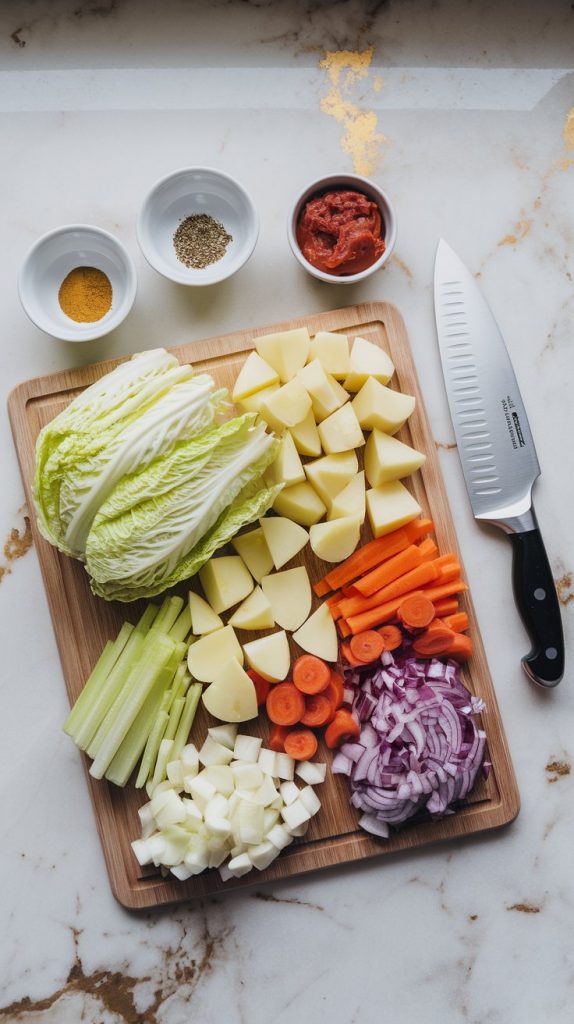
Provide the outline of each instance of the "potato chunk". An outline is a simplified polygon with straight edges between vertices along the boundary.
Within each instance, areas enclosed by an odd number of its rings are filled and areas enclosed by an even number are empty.
[[[358,544],[360,536],[361,521],[358,516],[347,516],[323,523],[318,523],[310,528],[310,542],[313,550],[317,556],[327,562],[336,563],[343,561],[354,551]]]
[[[343,490],[334,497],[328,506],[328,520],[333,520],[341,517],[352,516],[358,517],[361,523],[365,521],[366,510],[365,487],[365,474],[362,470],[353,477]]]
[[[241,558],[256,581],[260,582],[262,578],[270,572],[273,566],[273,559],[266,542],[263,530],[259,528],[233,538],[231,544]]]
[[[388,354],[377,345],[361,337],[356,337],[352,347],[349,362],[349,372],[344,381],[344,385],[347,391],[358,392],[370,376],[376,379],[384,385],[389,381],[394,372],[394,366]]]
[[[364,454],[364,462],[367,479],[371,487],[377,487],[384,483],[403,478],[411,474],[423,465],[426,459],[425,455],[393,437],[374,428],[367,442]]]
[[[391,435],[397,432],[415,408],[415,398],[386,387],[374,378],[370,377],[353,400],[351,404],[360,425],[365,430],[377,429]]]
[[[274,511],[280,515],[292,520],[300,525],[309,527],[320,520],[326,512],[326,507],[314,489],[309,483],[305,482],[283,489],[277,496],[273,505]]]
[[[253,579],[242,560],[239,556],[212,557],[199,571],[199,579],[210,606],[217,615],[226,610],[244,599],[253,589]]]
[[[421,512],[420,506],[407,489],[397,480],[366,491],[367,511],[373,534],[375,538],[379,537],[394,530],[417,517]]]
[[[314,461],[306,463],[304,468],[306,476],[323,502],[328,507],[333,498],[344,488],[358,471],[358,462],[355,449],[349,451],[328,455]]]
[[[289,430],[292,436],[298,453],[305,456],[316,457],[321,454],[321,443],[315,419],[311,407],[305,417]]]
[[[279,374],[254,351],[249,354],[238,375],[232,393],[232,400],[236,402],[279,382]]]
[[[302,463],[291,434],[287,430],[284,435],[276,458],[264,474],[265,482],[269,487],[282,482],[286,487],[305,481],[305,474]]]
[[[324,331],[319,331],[311,341],[309,360],[318,359],[326,372],[341,381],[348,375],[350,368],[348,335]]]
[[[293,379],[281,387],[262,403],[258,413],[272,429],[280,432],[287,427],[293,427],[303,419],[311,408],[311,399],[307,392],[298,379]]]
[[[322,446],[326,454],[334,454],[364,445],[365,441],[360,424],[353,408],[354,402],[344,405],[322,422],[318,428]]]
[[[282,384],[290,381],[305,364],[309,353],[310,339],[308,329],[304,327],[282,332],[277,332],[259,337],[255,340],[255,346],[258,353],[278,374]]]

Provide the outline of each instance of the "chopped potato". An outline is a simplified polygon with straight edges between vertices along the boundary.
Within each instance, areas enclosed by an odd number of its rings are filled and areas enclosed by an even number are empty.
[[[261,630],[273,628],[275,622],[270,602],[262,589],[258,585],[242,603],[228,620],[228,624],[236,629],[255,630]]]
[[[295,378],[282,386],[267,399],[260,407],[259,414],[271,428],[280,432],[287,427],[293,427],[303,419],[311,408],[311,400],[307,392],[299,380]]]
[[[247,358],[240,371],[235,383],[232,394],[232,398],[234,402],[244,399],[279,382],[279,375],[270,365],[263,360],[257,352],[253,350]]]
[[[301,455],[313,457],[318,457],[321,453],[321,442],[313,412],[311,407],[304,418],[300,422],[290,429],[297,451]]]
[[[241,558],[256,581],[260,582],[262,578],[270,572],[273,566],[273,559],[266,542],[263,530],[259,528],[246,533],[235,536],[230,542]]]
[[[198,636],[210,633],[223,627],[223,622],[219,615],[217,615],[206,601],[201,597],[192,591],[189,592],[189,604],[191,619],[191,630],[194,636]]]
[[[309,527],[320,520],[326,514],[326,507],[312,486],[307,481],[282,490],[277,496],[272,507],[278,515],[283,516],[303,526]]]
[[[269,682],[278,682],[285,679],[289,673],[290,667],[290,652],[286,633],[282,630],[244,644],[243,649],[248,666]]]
[[[310,613],[312,601],[312,592],[307,570],[303,565],[294,568],[271,574],[263,579],[261,584],[264,594],[269,600],[273,615],[278,625],[291,632],[300,627]]]
[[[387,384],[394,372],[394,366],[388,354],[379,346],[361,337],[356,337],[352,347],[349,362],[349,372],[344,381],[344,385],[347,391],[358,392],[370,376],[382,383]]]
[[[317,556],[327,562],[336,563],[343,561],[354,551],[358,544],[360,537],[361,519],[357,516],[346,516],[312,526],[310,530],[310,542],[313,550]]]
[[[316,460],[306,463],[304,468],[306,476],[323,502],[328,507],[333,498],[344,488],[358,471],[358,462],[355,449],[349,451],[328,455]]]
[[[338,657],[338,643],[337,632],[333,618],[326,603],[322,603],[317,609],[306,621],[300,629],[293,634],[293,639],[303,650],[327,661],[336,662]]]
[[[343,490],[338,493],[328,505],[328,521],[343,517],[350,516],[358,517],[361,523],[365,521],[366,509],[365,486],[365,474],[362,470],[352,478]]]
[[[392,531],[416,518],[422,512],[418,503],[400,481],[394,481],[366,491],[367,511],[372,531],[375,538],[379,537]]]
[[[264,389],[237,401],[238,406],[242,412],[252,412],[259,413],[262,405],[276,392],[279,390],[280,385],[276,383]]]
[[[272,564],[278,569],[284,565],[308,544],[309,536],[307,532],[302,526],[288,518],[278,515],[263,517],[260,521],[266,544],[271,555]],[[268,572],[272,568],[270,564]]]
[[[366,430],[377,429],[388,434],[393,434],[397,432],[415,408],[415,398],[386,387],[371,376],[362,387],[351,403],[353,409],[362,428]]]
[[[191,644],[188,651],[187,660],[189,670],[193,678],[201,682],[212,682],[216,677],[232,659],[237,659],[238,663],[243,664],[243,652],[232,627],[228,625],[219,630],[208,634]]]
[[[319,331],[311,341],[309,360],[318,359],[326,372],[339,380],[343,380],[348,375],[350,367],[349,362],[349,345],[347,335],[324,331]]]
[[[284,435],[276,458],[264,474],[265,482],[269,487],[282,482],[287,487],[305,480],[305,474],[302,463],[291,434],[287,430]]]
[[[360,424],[353,408],[353,402],[344,405],[317,426],[323,450],[328,454],[334,454],[364,445],[365,441]]]
[[[327,376],[319,360],[315,359],[298,372],[297,378],[302,384],[311,398],[313,414],[317,423],[323,420],[343,404]],[[348,397],[345,391],[345,399]]]
[[[305,364],[309,353],[310,339],[308,329],[304,327],[281,332],[272,333],[255,339],[255,346],[258,353],[278,374],[282,384],[290,381]]]
[[[403,478],[415,472],[426,461],[426,456],[395,438],[374,428],[365,446],[364,459],[365,471],[369,484],[374,488],[384,483]]]
[[[258,714],[258,708],[255,687],[250,678],[236,659],[231,659],[228,663],[218,674],[211,684],[204,690],[202,698],[207,711],[215,717],[225,722],[242,722],[256,718]]]
[[[230,608],[245,598],[253,589],[253,579],[241,558],[237,556],[224,556],[210,558],[199,571],[199,579],[207,599],[213,611],[217,614]]]

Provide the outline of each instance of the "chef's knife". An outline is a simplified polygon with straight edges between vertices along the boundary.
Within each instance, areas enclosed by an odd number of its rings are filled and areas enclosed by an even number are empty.
[[[444,377],[450,410],[466,484],[475,519],[496,524],[509,535],[513,546],[513,584],[516,603],[532,644],[532,650],[522,661],[525,672],[535,682],[545,687],[557,686],[564,672],[564,641],[558,600],[552,575],[532,504],[531,491],[540,469],[526,414],[507,350],[499,328],[473,276],[444,240],[440,240],[436,254],[434,284],[435,315]]]

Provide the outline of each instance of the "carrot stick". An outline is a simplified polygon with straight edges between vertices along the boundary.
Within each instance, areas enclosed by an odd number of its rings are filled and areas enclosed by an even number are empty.
[[[451,597],[440,600],[432,600],[435,608],[435,613],[437,617],[442,617],[454,614],[458,611],[459,603],[456,597]]]
[[[292,682],[283,682],[272,687],[266,701],[266,708],[268,716],[274,724],[286,726],[293,725],[299,722],[305,710],[304,696]]]
[[[301,719],[301,723],[306,726],[316,728],[321,727],[329,723],[332,719],[336,710],[329,699],[326,694],[318,693],[320,694],[308,695],[305,699],[305,711]]]
[[[400,647],[403,641],[403,636],[402,632],[398,626],[392,624],[388,624],[381,627],[378,631],[382,638],[385,646],[384,649],[390,652]]]
[[[342,618],[337,621],[337,628],[340,636],[344,639],[351,634],[351,630],[349,624],[347,620]]]
[[[332,589],[329,585],[324,578],[313,585],[313,589],[317,597],[321,597],[325,596]]]
[[[467,614],[464,612],[457,612],[451,615],[441,617],[441,621],[456,633],[462,633],[469,628],[469,620]]]
[[[473,654],[473,645],[472,638],[462,633],[456,632],[450,645],[444,653],[450,658],[460,661],[465,661]]]
[[[434,559],[438,554],[438,547],[432,539],[428,538],[417,545],[417,547],[421,555],[422,561],[428,561]]]
[[[326,663],[314,655],[307,654],[299,657],[295,662],[293,668],[293,682],[295,686],[301,693],[308,694],[317,694],[324,690],[328,685],[330,681],[330,669]]]
[[[406,598],[399,607],[397,614],[399,619],[408,630],[419,630],[429,626],[432,622],[435,614],[433,604],[422,593],[418,593]]]
[[[317,594],[317,586],[328,584],[330,590],[335,590],[354,579],[370,570],[387,558],[391,557],[421,538],[427,535],[433,528],[432,520],[421,518],[410,523],[382,537],[367,543],[334,569],[329,572],[319,584],[315,584],[314,590]],[[325,590],[317,596],[324,596]]]
[[[353,636],[350,642],[350,648],[354,658],[365,663],[369,663],[380,657],[384,649],[384,642],[379,633],[373,630],[370,630]]]
[[[444,598],[448,598],[458,593],[463,592],[468,590],[468,586],[459,578],[451,582],[443,583],[439,583],[434,586],[428,586],[424,591],[425,596],[429,598],[434,603]]]
[[[273,751],[282,753],[285,749],[284,744],[285,739],[289,732],[289,729],[284,726],[275,724],[269,732],[268,747]]]
[[[324,737],[327,746],[332,749],[338,746],[343,742],[347,740],[356,740],[360,734],[360,727],[358,723],[349,711],[345,709],[339,709],[335,714],[334,719],[325,731]]]
[[[406,573],[386,586],[377,591],[369,597],[358,597],[344,599],[338,604],[343,616],[348,620],[350,616],[354,616],[402,595],[418,589],[428,584],[440,581],[442,570],[436,568],[433,562],[423,562],[420,566]]]
[[[355,582],[352,589],[364,596],[370,596],[385,586],[421,564],[423,560],[420,550],[417,546],[412,545],[387,560],[370,572]]]
[[[405,595],[394,599],[362,613],[352,616],[348,620],[348,624],[353,634],[356,634],[365,630],[370,629],[390,621],[395,618],[399,607],[405,599],[407,595]],[[423,593],[419,591],[416,593]]]
[[[288,755],[296,760],[310,760],[316,753],[318,745],[317,738],[309,728],[292,730],[287,736],[284,743],[285,751]]]
[[[418,656],[429,657],[444,654],[452,644],[455,635],[453,631],[443,624],[440,620],[436,619],[430,623],[425,631],[416,638],[413,644],[413,649]]]
[[[438,583],[447,583],[460,577],[461,569],[459,562],[455,561],[451,561],[437,567],[439,572]]]

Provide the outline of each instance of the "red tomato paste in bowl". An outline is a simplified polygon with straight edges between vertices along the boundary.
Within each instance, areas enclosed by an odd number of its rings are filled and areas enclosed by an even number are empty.
[[[313,197],[304,205],[297,224],[296,233],[297,242],[304,257],[317,269],[335,276],[352,275],[368,269],[385,252],[385,243],[383,235],[383,223],[379,206],[362,193],[354,190],[338,189]]]

